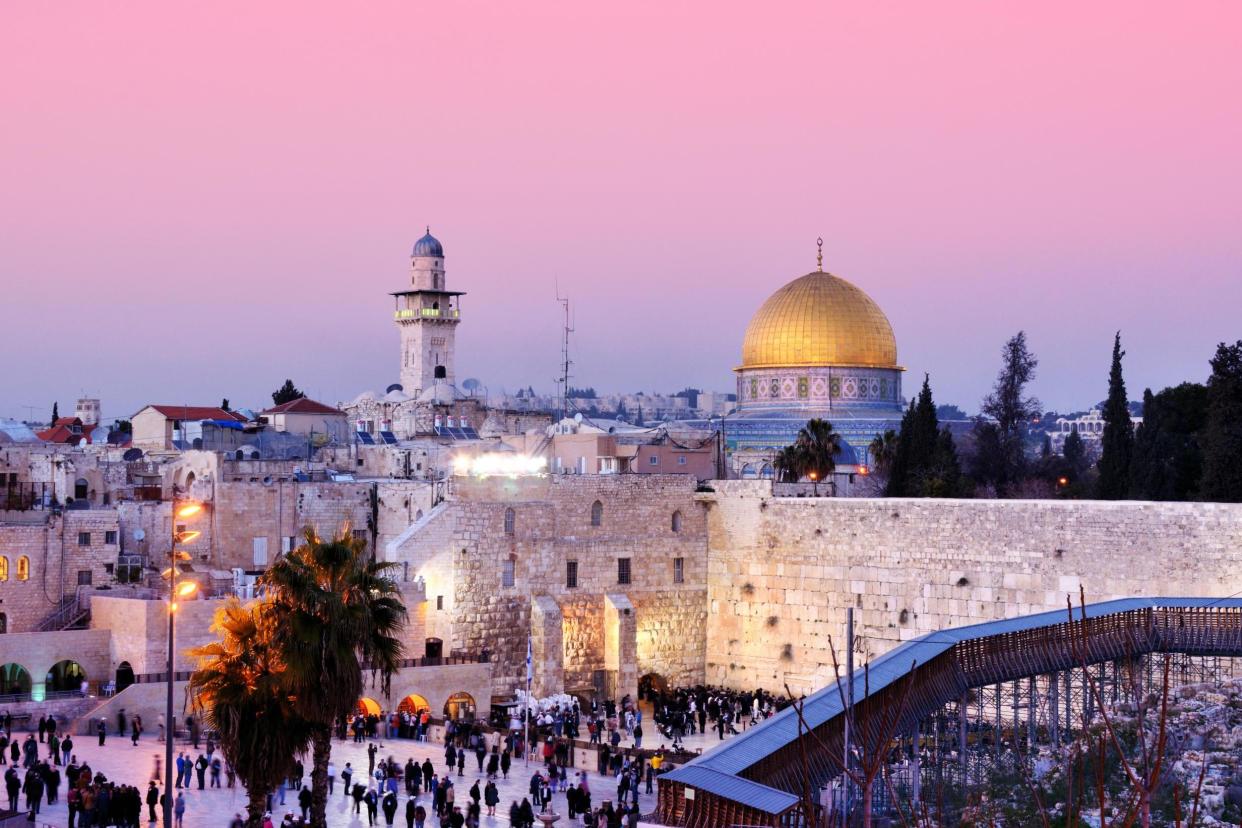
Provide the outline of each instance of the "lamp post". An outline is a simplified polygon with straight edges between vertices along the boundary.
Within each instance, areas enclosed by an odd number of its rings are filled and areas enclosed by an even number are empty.
[[[174,493],[171,514],[171,540],[169,552],[169,567],[164,574],[169,581],[167,669],[165,724],[165,766],[163,814],[165,828],[172,826],[173,806],[173,773],[175,730],[174,717],[175,617],[178,598],[187,598],[195,592],[197,585],[192,580],[178,584],[179,561],[190,558],[187,552],[178,552],[178,545],[188,543],[201,535],[201,531],[180,529],[179,521],[195,517],[203,511],[202,504],[191,501],[178,501]]]
[[[813,484],[813,496],[818,498],[818,491],[817,487],[818,477],[818,472],[815,470],[811,470],[808,475]]]

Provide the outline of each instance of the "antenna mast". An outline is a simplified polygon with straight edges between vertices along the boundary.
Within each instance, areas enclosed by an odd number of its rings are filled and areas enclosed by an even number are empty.
[[[558,422],[565,419],[568,415],[568,384],[570,377],[570,367],[572,363],[569,356],[569,336],[574,331],[570,323],[570,307],[569,298],[560,296],[558,284],[556,297],[558,302],[562,304],[564,315],[564,321],[562,335],[561,374],[557,381],[560,390],[559,397],[560,410]]]

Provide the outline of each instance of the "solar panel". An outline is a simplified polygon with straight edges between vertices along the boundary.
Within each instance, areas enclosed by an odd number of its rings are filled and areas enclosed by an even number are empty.
[[[465,439],[479,439],[479,435],[475,429],[471,427],[468,427],[461,429]]]
[[[356,432],[357,437],[360,442],[367,445],[375,445],[375,442],[371,434],[359,431],[361,432]]]
[[[380,431],[379,434],[385,444],[391,444],[389,445],[397,444],[398,440],[392,432],[388,431]]]

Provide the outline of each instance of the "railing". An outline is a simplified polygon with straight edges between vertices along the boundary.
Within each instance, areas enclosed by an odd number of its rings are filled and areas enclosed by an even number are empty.
[[[460,311],[455,309],[420,308],[413,308],[409,309],[401,309],[394,312],[394,319],[398,320],[418,318],[459,318]]]
[[[39,624],[38,631],[57,631],[64,630],[80,622],[89,615],[89,609],[82,606],[79,595],[63,598],[58,608],[54,611]]]

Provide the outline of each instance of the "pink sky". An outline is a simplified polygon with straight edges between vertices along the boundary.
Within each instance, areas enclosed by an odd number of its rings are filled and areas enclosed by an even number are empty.
[[[395,381],[397,355],[389,292],[404,286],[409,246],[428,223],[446,247],[450,287],[467,291],[459,337],[459,376],[477,376],[489,387],[552,389],[559,347],[556,281],[575,303],[575,383],[609,390],[730,388],[745,323],[770,292],[814,267],[814,238],[824,236],[827,267],[871,293],[893,321],[910,394],[928,370],[938,399],[974,409],[995,374],[1002,340],[1024,327],[1042,362],[1035,391],[1050,407],[1079,408],[1103,397],[1112,332],[1123,330],[1130,393],[1204,376],[1216,341],[1241,338],[1242,7],[1235,3],[531,3],[201,4],[10,3],[0,27],[0,268],[4,287],[0,416],[43,416],[54,398],[67,408],[83,390],[103,397],[105,416],[126,415],[148,401],[261,405],[286,376],[328,403]]]

